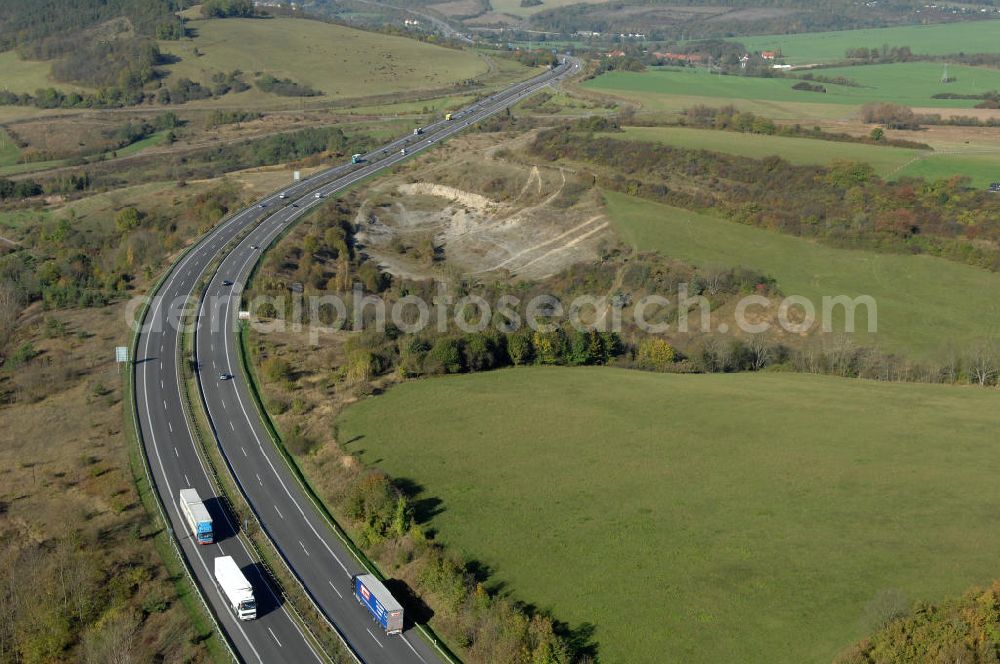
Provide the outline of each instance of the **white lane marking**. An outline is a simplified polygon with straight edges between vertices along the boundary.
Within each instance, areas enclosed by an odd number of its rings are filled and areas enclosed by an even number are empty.
[[[383,644],[381,644],[375,635],[371,632],[369,628],[366,628],[366,630],[376,643],[382,648],[384,648]]]
[[[161,372],[163,369],[163,364],[161,360],[159,363],[159,368]]]
[[[269,455],[263,451],[263,445],[243,400],[240,390],[235,390],[240,408],[260,449],[272,472],[293,504],[303,517],[307,525],[330,555],[340,566],[347,576],[352,575],[340,557],[336,554],[323,536],[319,533],[293,495],[278,472]],[[226,365],[233,366],[230,349],[231,344],[225,343]],[[276,235],[282,228],[277,225],[273,234]],[[221,329],[227,329],[228,321],[223,320],[224,324]],[[246,266],[246,261],[240,270],[240,274]],[[232,312],[227,310],[227,317]],[[204,301],[201,306],[204,307]]]
[[[279,646],[279,647],[283,647],[281,643],[276,636],[273,631],[269,626],[268,630],[271,635]]]
[[[167,404],[166,400],[163,400],[163,404],[164,410],[167,410]]]
[[[263,486],[263,484],[259,474],[255,473],[255,475],[258,480],[260,486]]]
[[[285,519],[284,518],[282,514],[278,508],[276,504],[274,507],[276,511],[281,519]]]
[[[232,430],[235,431],[235,428],[232,421],[230,419],[229,423]]]
[[[239,220],[243,216],[245,216],[245,213],[237,216],[230,220],[231,222],[235,222]],[[299,507],[298,503],[294,501],[294,498],[292,498],[294,505],[299,509],[300,513],[303,513],[301,507]],[[282,481],[280,476],[278,476],[279,482],[281,482],[287,493],[288,490],[287,487],[284,487],[284,482]],[[371,173],[366,172],[361,173],[361,177],[365,177]],[[276,472],[274,468],[273,463],[272,465],[269,458],[268,461],[272,468],[272,471]],[[329,551],[329,546],[320,538],[324,545]],[[198,252],[193,252],[189,258],[193,258]],[[344,184],[343,186],[348,186],[353,183],[354,179],[353,181]],[[334,556],[339,562],[343,568],[343,564],[334,554]],[[228,227],[230,224],[227,222],[222,228]],[[145,382],[146,376],[144,370],[144,390],[145,388]],[[314,533],[316,532],[312,525],[313,524],[309,524],[311,529],[313,529]],[[243,632],[242,626],[237,625],[241,632]],[[205,560],[201,560],[203,566],[205,566],[204,561]],[[395,159],[392,163],[395,163],[395,161],[399,161],[399,159]],[[488,117],[485,113],[483,117]],[[147,348],[149,343],[147,339]],[[155,448],[155,441],[154,439],[154,450]],[[373,173],[375,169],[371,169]],[[241,398],[241,406],[243,406]],[[244,414],[246,414],[245,410],[244,406]],[[206,565],[206,572],[208,571]],[[355,178],[356,180],[361,178]],[[213,247],[214,245],[217,243],[213,243]],[[154,315],[154,321],[155,319],[155,313]],[[375,642],[378,642],[377,638]],[[345,572],[347,571],[345,567]],[[301,212],[298,214],[302,214]],[[257,654],[256,652],[255,650],[255,654]],[[228,347],[227,352],[228,354]],[[162,469],[162,462],[161,467]],[[155,439],[155,433],[154,436]],[[409,645],[409,643],[406,644]],[[221,229],[216,229],[219,230]],[[148,407],[147,410],[148,412]],[[256,436],[256,431],[255,434]],[[176,509],[176,504],[175,507]],[[318,532],[317,535],[318,537]],[[332,550],[331,553],[332,555]],[[251,647],[252,649],[252,644]],[[259,654],[258,657],[259,659]],[[373,636],[374,639],[374,635]],[[381,648],[381,644],[380,645]],[[412,646],[411,647],[412,650]]]
[[[400,637],[406,644],[418,659],[422,662],[427,662],[417,651],[409,641],[406,636],[401,634]]]
[[[174,496],[158,445],[149,407],[147,372],[144,364],[142,372],[143,396],[143,402],[145,406],[146,418],[150,431],[151,442],[167,491],[167,495]],[[237,621],[234,626],[239,631],[247,645],[254,654],[259,662],[263,664],[263,660],[241,624]],[[196,556],[207,578],[215,578],[201,553],[196,551]],[[183,516],[177,503],[171,499],[170,503],[176,511],[178,520],[183,521]],[[157,305],[153,311],[152,322],[154,327],[161,308]],[[148,357],[149,351],[150,336],[147,335],[144,354]],[[320,661],[318,655],[316,660]],[[220,591],[219,596],[223,597]]]
[[[191,487],[191,484],[189,479],[187,475],[185,473],[184,476],[186,483],[188,487]]]
[[[247,457],[248,456],[246,452],[244,447],[241,446],[241,450],[245,457]]]
[[[178,450],[176,446],[174,446],[175,455],[178,459],[179,458],[179,454]]]
[[[164,388],[164,382],[161,378],[160,382],[161,390],[165,389]]]
[[[299,542],[299,543],[301,547],[307,556],[310,556],[309,552],[301,541],[300,539]]]
[[[227,407],[226,403],[224,399],[221,400],[224,409],[227,409]]]
[[[333,582],[328,580],[329,585],[330,585],[341,599],[343,599],[343,597],[341,593],[334,583]]]
[[[168,427],[171,433],[173,433],[172,423],[168,421]]]

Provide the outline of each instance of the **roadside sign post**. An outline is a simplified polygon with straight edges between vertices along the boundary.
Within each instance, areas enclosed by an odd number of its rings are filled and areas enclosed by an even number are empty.
[[[115,349],[115,358],[116,362],[119,366],[119,373],[120,371],[121,365],[126,363],[129,361],[128,354],[128,347],[124,346],[116,346]]]

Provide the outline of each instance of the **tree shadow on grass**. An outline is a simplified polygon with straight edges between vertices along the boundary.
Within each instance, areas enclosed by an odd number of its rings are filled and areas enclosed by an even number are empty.
[[[527,617],[542,616],[552,620],[554,633],[567,643],[574,654],[574,661],[584,660],[597,661],[598,645],[594,640],[596,626],[591,623],[583,623],[575,627],[555,619],[550,610],[543,610],[534,605],[519,602],[513,598],[506,583],[496,578],[496,570],[480,560],[468,559],[461,563],[466,579],[482,586],[493,597],[508,597]],[[426,495],[426,488],[412,478],[400,477],[392,480],[393,484],[409,501],[413,511],[414,522],[425,526],[436,516],[444,512],[443,501],[439,498]],[[395,598],[405,607],[405,618],[407,626],[427,623],[434,614],[433,610],[423,602],[404,581],[389,579],[385,584]],[[433,539],[434,530],[423,527],[428,539]]]
[[[400,490],[408,500],[413,510],[414,522],[421,525],[427,524],[436,516],[444,512],[443,502],[440,498],[424,495],[425,491],[424,487],[414,480],[407,478],[393,478],[392,482],[396,488]]]

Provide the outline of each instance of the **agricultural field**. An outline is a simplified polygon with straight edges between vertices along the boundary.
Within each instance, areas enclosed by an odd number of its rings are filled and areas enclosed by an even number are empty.
[[[758,159],[775,154],[794,164],[808,164],[823,165],[839,160],[864,162],[872,165],[878,175],[887,179],[906,177],[946,178],[958,175],[970,176],[973,186],[984,187],[1000,178],[1000,146],[981,146],[969,147],[965,150],[944,152],[794,137],[764,135],[679,127],[626,127],[623,133],[614,136],[644,141],[653,141],[688,149],[701,149],[738,155]]]
[[[734,38],[753,51],[780,50],[788,64],[806,64],[836,62],[844,59],[846,50],[860,47],[909,46],[914,54],[943,55],[961,52],[968,53],[1000,53],[1000,19],[928,25],[918,25],[884,28],[774,35],[749,36]]]
[[[267,19],[192,20],[187,25],[198,33],[194,40],[160,41],[161,51],[180,57],[180,62],[166,66],[168,83],[182,77],[207,84],[214,73],[242,70],[250,83],[258,73],[266,72],[278,78],[288,78],[323,92],[325,96],[318,98],[288,98],[262,92],[256,89],[199,103],[204,105],[233,106],[234,102],[245,107],[315,105],[316,101],[446,88],[458,82],[481,76],[489,71],[489,62],[474,53],[443,48],[401,37],[393,37],[310,20],[277,18]]]
[[[544,2],[535,6],[527,7],[521,6],[521,0],[490,0],[490,6],[497,12],[511,15],[519,17],[526,17],[539,12],[577,4],[581,4],[580,0],[544,0]],[[601,4],[607,2],[607,0],[583,0],[583,4]]]
[[[775,279],[784,294],[808,297],[820,312],[822,296],[869,295],[877,301],[878,332],[869,339],[866,315],[862,307],[856,322],[858,343],[877,342],[881,348],[919,359],[941,360],[950,352],[969,348],[993,336],[1000,325],[1000,306],[991,294],[1000,291],[1000,274],[929,256],[910,256],[831,248],[806,239],[735,223],[707,214],[698,213],[614,193],[606,193],[607,213],[626,242],[639,249],[650,250],[701,266],[746,266],[761,270]],[[843,324],[835,320],[834,330]]]
[[[798,81],[790,78],[766,78],[713,75],[704,69],[665,67],[641,73],[629,72],[614,72],[600,76],[583,84],[587,89],[630,97],[669,96],[678,95],[720,99],[716,104],[747,100],[766,102],[859,106],[869,102],[887,101],[917,107],[960,108],[971,109],[978,101],[966,99],[932,99],[935,93],[976,94],[1000,88],[1000,70],[956,65],[949,67],[949,75],[958,80],[949,84],[941,83],[942,67],[939,63],[914,62],[826,69],[821,72],[827,77],[843,75],[859,83],[860,87],[825,84],[827,93],[798,91],[791,88]],[[850,114],[852,110],[841,110],[841,116]],[[762,111],[764,115],[778,116]]]
[[[826,663],[880,620],[879,598],[896,591],[911,600],[939,600],[996,577],[998,483],[995,394],[969,387],[877,383],[800,374],[669,375],[597,367],[516,369],[408,382],[348,408],[338,420],[337,435],[350,452],[419,488],[417,503],[431,506],[428,524],[438,539],[491,571],[489,582],[577,627],[591,622],[603,662],[693,662]],[[400,428],[392,413],[406,413],[407,427]]]
[[[20,150],[5,130],[0,126],[0,168],[17,163],[20,156]]]

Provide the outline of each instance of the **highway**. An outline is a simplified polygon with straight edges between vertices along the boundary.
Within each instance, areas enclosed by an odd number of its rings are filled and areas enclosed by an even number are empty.
[[[428,125],[421,136],[406,135],[368,154],[365,164],[335,166],[284,189],[285,199],[274,193],[229,217],[204,236],[172,267],[152,296],[140,328],[133,366],[135,411],[141,442],[149,462],[153,484],[198,585],[239,658],[246,662],[321,662],[287,608],[270,589],[257,562],[224,514],[182,407],[179,321],[184,312],[190,313],[202,293],[195,292],[206,277],[205,297],[198,307],[194,359],[203,404],[211,422],[217,444],[233,476],[270,539],[313,601],[362,663],[444,662],[442,654],[411,627],[401,636],[387,637],[351,595],[350,576],[364,570],[297,482],[257,414],[239,359],[236,318],[243,284],[265,249],[282,231],[329,196],[381,171],[500,111],[544,87],[580,71],[580,62],[569,58],[557,68],[484,99],[453,114],[453,119]],[[221,555],[232,555],[253,584],[258,606],[257,620],[238,621],[212,578],[213,559]],[[214,519],[217,541],[210,545],[196,545],[178,510],[178,491],[191,487],[197,489]],[[219,381],[221,373],[233,378]]]

